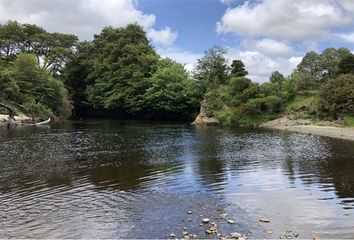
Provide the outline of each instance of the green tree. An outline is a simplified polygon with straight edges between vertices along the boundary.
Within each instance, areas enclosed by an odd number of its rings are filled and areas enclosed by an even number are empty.
[[[353,114],[354,110],[354,74],[344,74],[330,80],[321,88],[320,92],[321,102],[322,108],[335,118],[342,114]]]
[[[151,87],[146,90],[144,97],[147,107],[152,112],[156,114],[171,114],[183,116],[183,115],[187,115],[197,106],[191,106],[190,98],[189,94],[190,94],[189,88],[191,85],[191,81],[183,65],[177,63],[172,60],[167,58],[159,61],[157,65],[157,69],[150,79],[151,83]]]
[[[42,28],[31,24],[21,24],[15,21],[10,21],[5,24],[0,26],[0,56],[9,59],[14,59],[17,54],[22,53],[32,53],[36,55],[37,63],[38,67],[50,71],[52,75],[56,75],[60,72],[72,53],[73,53],[74,47],[78,40],[76,36],[70,34],[54,33],[49,33]]]
[[[233,60],[231,66],[231,75],[235,77],[243,77],[247,75],[248,75],[248,71],[246,71],[244,63],[240,60]]]
[[[354,74],[354,55],[352,54],[349,55],[341,60],[339,63],[338,68],[338,74],[347,74],[349,73]]]
[[[198,83],[200,87],[200,91],[204,94],[211,86],[214,90],[217,86],[228,83],[229,67],[225,58],[226,50],[222,48],[218,47],[214,47],[207,50],[202,58],[198,59],[195,67],[194,78]]]
[[[285,79],[285,77],[280,72],[276,71],[274,71],[271,75],[269,79],[271,83],[275,83],[280,84],[284,83]]]
[[[94,57],[89,61],[93,68],[88,75],[88,80],[95,83],[87,87],[88,100],[96,107],[115,111],[123,110],[133,114],[142,111],[144,106],[144,95],[146,90],[150,87],[149,83],[149,79],[155,70],[155,66],[159,57],[150,45],[145,33],[141,26],[131,24],[124,28],[117,28],[107,27],[103,29],[100,35],[95,35],[92,49]]]

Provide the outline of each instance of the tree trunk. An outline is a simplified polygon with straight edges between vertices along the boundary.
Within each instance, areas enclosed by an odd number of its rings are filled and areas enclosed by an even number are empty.
[[[7,109],[7,110],[9,114],[9,118],[13,120],[15,120],[16,110],[12,107],[8,105],[4,104],[0,102],[0,107],[4,107],[3,108]]]

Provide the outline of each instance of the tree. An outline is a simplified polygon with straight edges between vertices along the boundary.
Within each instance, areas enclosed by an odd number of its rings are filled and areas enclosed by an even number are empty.
[[[300,75],[299,76],[297,80],[297,88],[299,91],[303,91],[312,90],[316,88],[316,80],[314,76],[309,73],[304,73]]]
[[[285,77],[280,72],[276,71],[274,71],[271,75],[269,79],[271,83],[274,83],[281,84],[285,81]]]
[[[339,63],[338,68],[338,74],[347,74],[349,73],[354,74],[354,55],[352,54],[349,55],[341,60]]]
[[[73,102],[74,108],[74,116],[82,116],[86,114],[92,109],[91,105],[88,101],[87,91],[87,87],[94,84],[95,79],[91,78],[91,83],[88,79],[88,75],[93,69],[93,67],[89,60],[95,57],[91,55],[96,53],[93,52],[93,47],[91,42],[80,42],[76,47],[75,53],[71,56],[68,62],[62,72],[61,78],[67,88],[69,92],[70,98]]]
[[[228,82],[229,69],[226,58],[225,59],[226,50],[222,48],[218,47],[214,47],[207,50],[202,58],[198,59],[195,67],[194,78],[199,84],[202,94],[204,94],[210,87],[214,88],[220,85]]]
[[[240,60],[233,60],[231,66],[231,75],[235,77],[243,77],[249,74],[248,73],[247,71],[246,71],[244,63]]]
[[[18,53],[34,53],[36,56],[38,68],[49,70],[52,75],[56,75],[60,72],[70,56],[73,52],[73,49],[78,40],[76,36],[70,34],[54,33],[49,33],[42,28],[31,24],[21,24],[15,21],[10,21],[5,24],[0,26],[0,57],[8,59],[14,59]]]
[[[326,48],[321,54],[317,54],[317,53],[313,51],[306,53],[304,57],[300,63],[297,67],[297,71],[301,74],[311,74],[316,80],[317,85],[321,85],[325,83],[330,79],[334,77],[338,74],[339,68],[339,64],[342,59],[345,58],[351,54],[349,50],[345,48],[341,48],[337,49],[333,48]]]
[[[330,80],[321,88],[320,92],[321,102],[322,108],[335,118],[342,114],[353,114],[354,110],[354,74],[344,74]]]
[[[101,34],[95,35],[92,48],[92,55],[94,56],[90,61],[91,69],[87,81],[95,83],[87,87],[88,101],[97,108],[114,111],[125,111],[129,113],[134,114],[141,112],[144,106],[144,95],[146,90],[150,87],[149,83],[149,79],[153,73],[159,57],[151,46],[142,27],[134,24],[130,24],[125,28],[119,28],[107,27],[102,30]]]
[[[189,88],[191,85],[191,80],[188,75],[183,65],[179,64],[172,60],[167,58],[159,61],[157,65],[157,69],[150,79],[151,83],[151,87],[146,90],[144,97],[148,110],[155,113],[160,114],[173,114],[181,116],[189,114],[195,107],[189,101],[191,97],[189,95],[190,93]]]
[[[322,70],[321,57],[320,55],[313,51],[309,51],[311,52],[306,53],[302,60],[298,65],[297,67],[297,71],[300,73],[308,73],[315,77],[317,81],[318,80],[319,81],[322,74]]]

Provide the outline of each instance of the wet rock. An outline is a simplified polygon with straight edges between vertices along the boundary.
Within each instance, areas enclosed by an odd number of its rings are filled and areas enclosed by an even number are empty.
[[[230,224],[234,224],[235,222],[236,221],[230,219],[226,221]]]
[[[233,232],[232,234],[231,232],[231,238],[236,239],[238,239],[242,237],[242,234],[237,232]]]
[[[203,217],[202,222],[205,224],[209,223],[209,218],[204,218]]]
[[[261,218],[260,217],[259,221],[265,223],[269,223],[270,221],[270,219],[265,217]]]

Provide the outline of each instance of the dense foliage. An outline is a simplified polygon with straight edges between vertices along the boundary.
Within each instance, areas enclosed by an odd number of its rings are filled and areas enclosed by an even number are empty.
[[[188,73],[182,65],[170,59],[161,58],[150,44],[143,29],[139,25],[131,24],[123,28],[106,27],[91,41],[78,42],[75,35],[56,33],[50,33],[35,25],[25,24],[10,21],[0,26],[0,111],[5,112],[5,106],[31,116],[44,118],[50,116],[65,118],[73,114],[77,116],[95,115],[163,119],[191,119],[198,114],[200,103],[208,107],[207,112],[220,119],[224,125],[251,125],[260,123],[283,114],[297,114],[301,117],[331,118],[336,119],[353,114],[354,74],[354,56],[348,49],[342,48],[337,49],[331,48],[325,49],[322,53],[308,52],[294,71],[288,77],[275,70],[269,78],[269,82],[257,83],[247,77],[248,72],[243,62],[238,59],[230,61],[226,57],[227,50],[219,47],[209,48],[197,62],[192,74]]]

